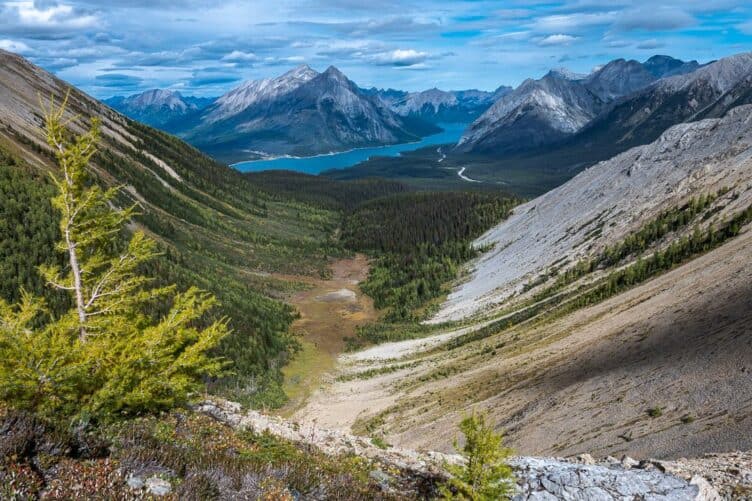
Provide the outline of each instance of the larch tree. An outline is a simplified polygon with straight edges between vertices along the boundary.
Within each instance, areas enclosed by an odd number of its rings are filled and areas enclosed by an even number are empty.
[[[58,193],[51,202],[60,214],[61,239],[56,248],[66,255],[67,267],[42,266],[39,270],[50,286],[71,293],[74,306],[68,313],[43,321],[45,310],[42,300],[25,293],[19,305],[10,305],[0,299],[0,401],[9,407],[30,411],[51,419],[61,418],[106,420],[168,409],[186,402],[191,394],[202,388],[202,378],[221,375],[225,370],[227,362],[212,355],[214,348],[229,333],[224,319],[200,329],[199,321],[217,302],[212,296],[195,288],[179,293],[174,286],[149,288],[150,278],[139,273],[141,265],[158,256],[156,243],[139,230],[134,231],[125,244],[124,229],[135,215],[135,207],[117,208],[119,188],[102,189],[90,179],[88,170],[99,139],[99,122],[95,119],[85,133],[73,137],[68,127],[76,117],[65,120],[67,98],[57,107],[53,100],[45,111],[45,129],[47,141],[56,157],[60,172],[52,177]],[[170,303],[170,310],[158,319],[149,307],[157,301]]]
[[[440,489],[441,497],[446,500],[493,501],[509,499],[514,492],[515,487],[512,470],[506,461],[511,454],[511,450],[502,446],[502,435],[494,431],[492,426],[487,423],[485,414],[473,412],[470,416],[464,417],[459,426],[465,437],[465,444],[460,448],[456,440],[454,445],[466,460],[464,465],[449,465],[447,468],[451,476],[447,483]]]

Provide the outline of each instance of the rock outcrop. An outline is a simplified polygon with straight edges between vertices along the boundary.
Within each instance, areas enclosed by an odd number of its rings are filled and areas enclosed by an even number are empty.
[[[697,464],[687,467],[673,466],[681,475],[672,474],[660,462],[631,462],[611,460],[598,464],[586,454],[576,459],[516,457],[511,460],[518,486],[514,501],[541,500],[682,500],[715,501],[721,499],[715,488],[699,475]],[[461,456],[431,452],[420,452],[393,447],[380,448],[372,443],[371,439],[333,430],[319,428],[312,424],[302,425],[254,411],[244,411],[239,404],[215,399],[199,403],[195,409],[212,417],[236,429],[246,429],[261,433],[266,432],[297,443],[315,447],[327,454],[353,454],[373,460],[376,466],[370,475],[386,489],[407,494],[428,481],[436,483],[446,478],[444,465],[448,463],[458,464],[462,462]]]
[[[675,125],[650,144],[634,148],[613,158],[590,167],[565,184],[515,209],[513,215],[477,240],[478,247],[493,246],[491,250],[472,263],[472,274],[449,297],[432,321],[458,320],[500,303],[523,290],[524,286],[549,270],[557,263],[573,264],[585,257],[592,256],[606,245],[615,243],[663,210],[674,207],[689,197],[737,186],[739,191],[724,209],[729,212],[746,208],[752,196],[749,180],[752,175],[752,104],[732,109],[725,117]]]
[[[517,501],[581,500],[598,501],[625,500],[687,500],[720,501],[720,497],[713,487],[701,477],[694,477],[688,481],[655,469],[626,469],[618,464],[609,464],[589,465],[542,458],[516,458],[513,462],[520,491],[512,500]]]

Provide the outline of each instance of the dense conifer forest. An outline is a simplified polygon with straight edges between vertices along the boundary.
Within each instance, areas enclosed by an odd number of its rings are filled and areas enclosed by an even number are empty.
[[[369,253],[375,257],[368,280],[362,285],[364,291],[374,298],[377,308],[385,310],[384,318],[389,321],[403,321],[414,320],[426,314],[421,309],[430,301],[440,296],[449,282],[456,278],[460,265],[477,254],[477,250],[471,246],[472,240],[506,217],[519,200],[502,194],[454,192],[400,194],[377,199],[362,205],[346,216],[343,223],[342,240],[348,248]]]

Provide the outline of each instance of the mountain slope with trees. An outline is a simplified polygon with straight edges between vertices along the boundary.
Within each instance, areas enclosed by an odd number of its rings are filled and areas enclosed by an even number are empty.
[[[243,175],[212,160],[176,138],[130,120],[72,88],[68,102],[68,125],[74,134],[85,131],[84,116],[101,120],[101,143],[91,162],[92,180],[104,187],[121,186],[114,203],[120,206],[138,205],[131,228],[139,228],[156,240],[161,256],[143,265],[145,273],[157,277],[156,285],[175,283],[183,291],[193,284],[216,295],[221,305],[213,315],[227,318],[233,333],[222,341],[219,351],[234,360],[236,378],[246,382],[239,387],[246,398],[264,394],[265,387],[278,400],[279,367],[295,349],[296,342],[287,332],[296,312],[276,299],[291,285],[268,276],[268,272],[317,274],[327,273],[329,257],[343,252],[330,240],[341,219],[338,212],[291,199],[253,184]],[[38,264],[63,265],[60,254],[47,244],[60,238],[47,197],[53,188],[48,175],[57,172],[52,152],[41,134],[42,117],[39,98],[62,100],[70,86],[18,56],[0,51],[0,158],[3,186],[0,191],[12,194],[0,200],[2,223],[2,293],[7,300],[18,299],[16,284],[25,286],[29,292],[43,293],[44,282],[35,271]],[[55,313],[69,307],[69,300],[50,291],[44,292]]]

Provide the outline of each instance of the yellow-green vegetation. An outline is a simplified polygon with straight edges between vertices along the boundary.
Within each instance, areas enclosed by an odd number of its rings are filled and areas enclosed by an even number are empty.
[[[320,349],[312,341],[302,340],[301,344],[302,348],[291,362],[282,369],[284,377],[283,390],[286,396],[293,405],[289,410],[294,410],[294,405],[299,405],[308,395],[314,391],[319,382],[320,376],[334,367],[334,357],[329,353]]]
[[[0,298],[0,402],[12,409],[28,411],[49,421],[84,420],[93,419],[101,421],[169,409],[187,401],[188,395],[202,387],[202,378],[221,374],[226,363],[210,353],[228,333],[225,321],[215,321],[200,329],[193,324],[215,305],[215,298],[194,288],[178,294],[173,286],[150,288],[148,278],[139,273],[140,265],[156,256],[156,245],[139,230],[119,249],[115,238],[134,214],[134,208],[112,209],[118,189],[102,190],[98,185],[89,183],[87,167],[95,152],[99,134],[98,124],[95,120],[88,132],[69,140],[64,120],[65,103],[56,108],[52,101],[45,117],[48,144],[54,149],[62,174],[52,178],[58,193],[52,201],[58,213],[61,238],[56,247],[66,256],[66,266],[43,265],[40,270],[48,285],[70,295],[73,307],[60,315],[48,315],[42,298],[23,292],[19,304],[11,305]],[[149,308],[157,300],[170,305],[163,315],[149,315]]]
[[[319,387],[325,375],[333,369],[337,358],[343,350],[344,344],[343,337],[354,334],[356,328],[374,320],[377,315],[371,300],[361,292],[357,284],[368,274],[368,259],[362,255],[356,255],[351,258],[339,259],[333,262],[331,276],[326,279],[306,277],[307,288],[289,296],[288,300],[300,314],[292,326],[292,331],[299,337],[302,348],[282,370],[284,377],[283,390],[289,399],[279,411],[281,415],[290,415],[303,405],[309,395]]]
[[[503,436],[495,432],[492,426],[487,424],[485,414],[476,412],[462,419],[459,427],[464,436],[464,444],[460,447],[456,440],[455,447],[465,459],[465,465],[449,465],[447,468],[451,476],[449,480],[440,490],[442,498],[448,500],[488,501],[509,499],[514,490],[514,486],[512,469],[506,462],[511,454],[511,450],[502,446]]]

